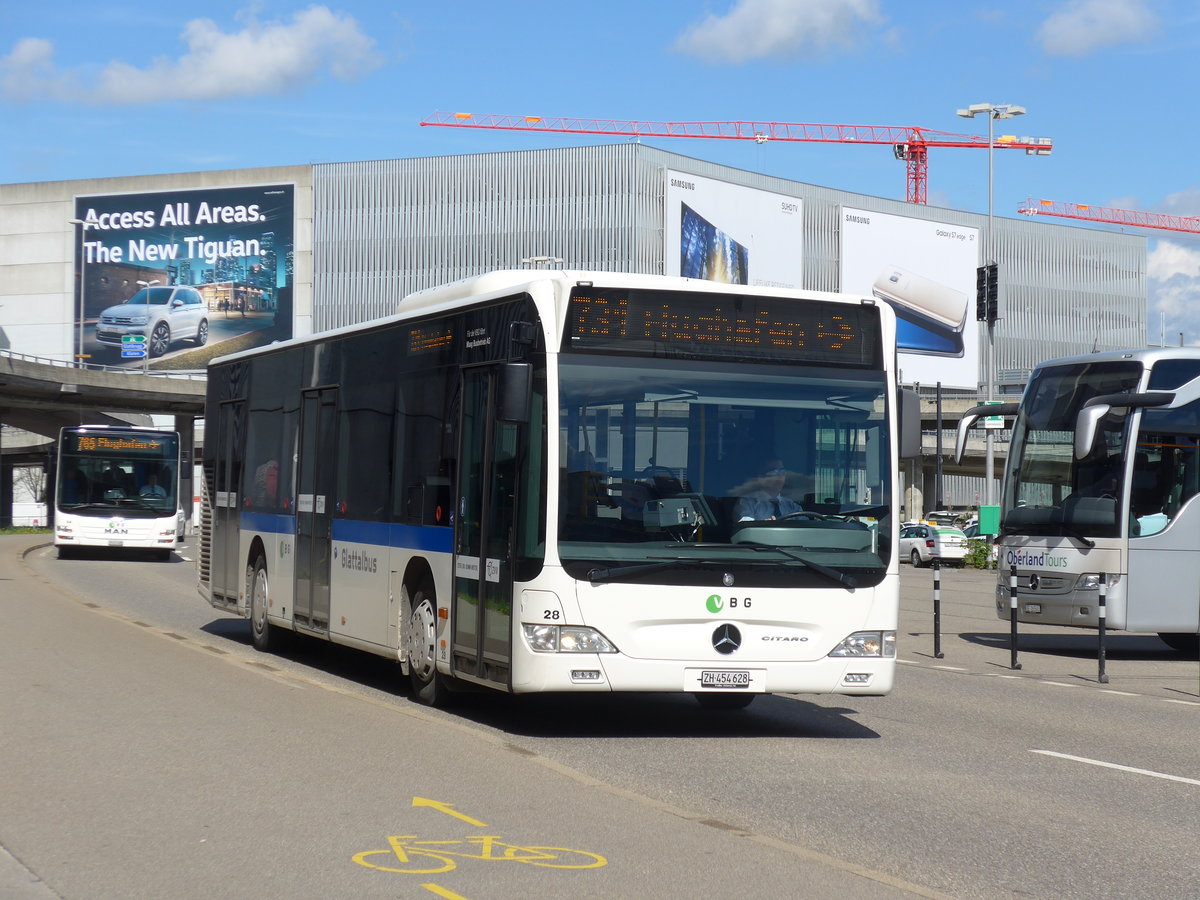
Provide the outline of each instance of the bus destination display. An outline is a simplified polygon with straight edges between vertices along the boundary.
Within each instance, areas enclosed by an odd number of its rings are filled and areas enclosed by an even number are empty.
[[[770,359],[851,365],[879,365],[879,311],[872,305],[857,306],[816,300],[790,300],[783,298],[576,288],[571,297],[567,348],[575,350],[602,350],[674,356],[702,356]]]
[[[101,434],[73,434],[68,436],[73,446],[64,447],[65,452],[80,454],[100,453],[105,455],[118,454],[134,456],[143,454],[161,456],[165,448],[164,440],[134,437],[128,435],[116,436]]]

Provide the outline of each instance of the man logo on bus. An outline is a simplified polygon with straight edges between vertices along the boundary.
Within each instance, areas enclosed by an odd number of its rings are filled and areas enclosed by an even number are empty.
[[[718,614],[724,609],[724,600],[718,595],[711,595],[706,602],[706,606],[709,612],[713,614]]]

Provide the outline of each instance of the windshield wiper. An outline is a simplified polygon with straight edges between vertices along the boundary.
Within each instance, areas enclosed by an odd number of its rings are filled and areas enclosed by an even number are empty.
[[[773,551],[801,563],[811,570],[851,589],[857,587],[857,579],[838,570],[813,561],[782,547],[756,542],[749,541],[745,542],[739,542],[738,546],[749,547],[757,551],[764,550]]]
[[[595,584],[630,575],[635,575],[658,571],[671,568],[685,568],[704,564],[708,561],[685,558],[671,558],[648,563],[634,564],[605,568],[594,568],[589,571],[587,576],[591,584]]]

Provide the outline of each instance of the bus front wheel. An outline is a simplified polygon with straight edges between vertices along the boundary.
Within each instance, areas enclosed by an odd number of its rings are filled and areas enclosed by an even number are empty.
[[[436,668],[437,612],[433,589],[427,584],[423,584],[410,594],[405,587],[405,606],[408,611],[405,633],[407,659],[414,697],[423,704],[435,707],[443,705],[446,698],[446,687]]]

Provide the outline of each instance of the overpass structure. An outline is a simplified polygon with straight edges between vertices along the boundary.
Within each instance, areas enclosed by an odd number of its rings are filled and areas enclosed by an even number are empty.
[[[60,428],[66,425],[142,423],[149,424],[149,415],[172,415],[189,463],[181,468],[181,496],[193,496],[191,454],[195,441],[195,420],[203,414],[206,380],[204,372],[136,372],[104,366],[79,367],[70,363],[0,350],[0,441],[0,527],[11,523],[12,515],[14,466],[43,464],[49,472],[53,469],[53,450]]]

